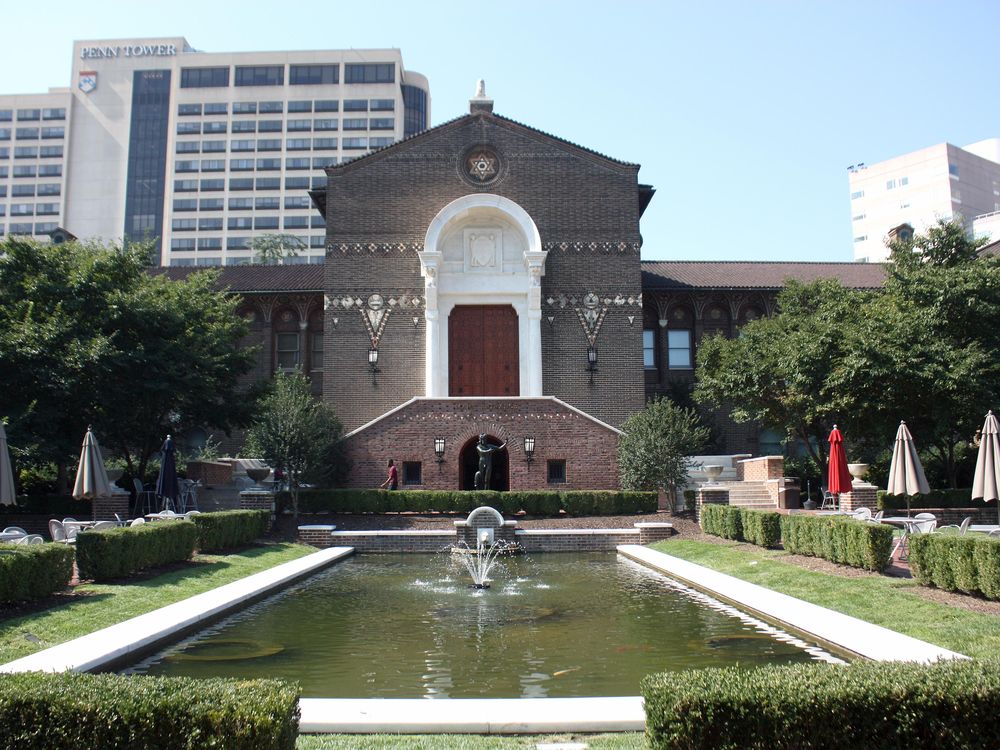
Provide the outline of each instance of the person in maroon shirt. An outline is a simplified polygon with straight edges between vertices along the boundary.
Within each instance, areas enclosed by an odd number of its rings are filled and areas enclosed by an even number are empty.
[[[380,486],[380,488],[386,488],[389,490],[396,490],[398,486],[398,475],[397,470],[392,459],[388,459],[388,475],[386,480]]]

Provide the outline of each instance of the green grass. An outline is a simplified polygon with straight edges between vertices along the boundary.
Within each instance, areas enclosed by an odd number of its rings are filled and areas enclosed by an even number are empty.
[[[164,574],[137,581],[117,584],[83,584],[75,590],[84,596],[68,597],[46,609],[15,617],[0,620],[0,663],[4,663],[117,623],[313,552],[314,548],[296,544],[285,543],[255,547],[235,554],[221,555],[198,555],[191,564]]]
[[[392,748],[403,748],[410,750],[534,750],[538,743],[585,742],[591,750],[639,750],[647,747],[643,733],[629,732],[624,733],[589,735],[537,735],[508,737],[471,735],[301,735],[296,746],[297,750],[380,750]]]
[[[688,540],[657,542],[654,549],[771,589],[905,634],[974,657],[995,656],[1000,650],[1000,617],[978,613],[925,599],[916,592],[921,586],[912,580],[883,576],[846,577],[811,571],[781,560],[787,553],[774,550],[743,551],[731,543],[722,544]]]

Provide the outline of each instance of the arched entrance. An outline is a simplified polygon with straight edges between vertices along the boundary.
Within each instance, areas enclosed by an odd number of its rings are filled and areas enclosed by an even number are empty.
[[[459,455],[460,467],[460,490],[475,490],[475,475],[478,470],[479,458],[476,448],[478,441],[478,436],[474,436],[467,441],[462,448]],[[493,464],[491,481],[488,489],[498,491],[509,491],[509,459],[507,447],[493,454]],[[504,441],[492,435],[487,435],[487,441],[493,445],[501,445]]]

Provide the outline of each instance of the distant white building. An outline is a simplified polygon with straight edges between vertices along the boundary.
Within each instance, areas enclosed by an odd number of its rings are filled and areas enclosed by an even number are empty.
[[[938,220],[961,216],[971,232],[983,232],[997,219],[984,216],[1000,211],[1000,138],[992,138],[960,148],[946,142],[871,165],[857,165],[849,169],[850,198],[854,260],[876,262],[889,257],[885,241],[890,230],[903,224],[910,224],[918,234]]]
[[[74,46],[71,87],[50,89],[46,94],[0,95],[0,235],[29,234],[43,238],[60,226],[82,239],[161,239],[158,262],[163,265],[232,265],[251,261],[250,241],[260,233],[296,235],[305,248],[298,262],[320,262],[324,256],[325,228],[308,195],[311,188],[326,186],[325,167],[351,159],[426,129],[430,118],[430,94],[426,77],[404,69],[399,49],[211,53],[194,50],[183,37],[77,42]]]

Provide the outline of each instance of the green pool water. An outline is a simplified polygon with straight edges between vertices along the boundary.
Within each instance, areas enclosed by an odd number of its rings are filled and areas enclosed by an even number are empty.
[[[449,555],[362,555],[348,558],[323,572],[202,631],[124,671],[133,674],[283,678],[298,681],[306,697],[411,698],[615,696],[638,694],[640,678],[651,672],[726,665],[753,666],[834,658],[820,648],[739,613],[616,554],[540,554],[507,558],[494,571],[491,589],[470,589],[468,575]]]

